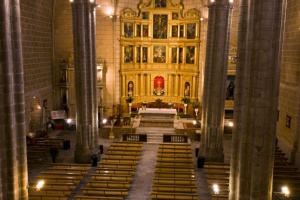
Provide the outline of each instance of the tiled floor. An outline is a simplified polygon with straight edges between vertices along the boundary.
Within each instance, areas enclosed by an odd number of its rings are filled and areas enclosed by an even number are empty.
[[[134,180],[128,196],[126,199],[129,200],[151,200],[151,192],[155,166],[158,148],[158,144],[149,144],[145,143],[143,149],[141,158],[138,166],[136,172]],[[74,154],[76,139],[75,135],[75,131],[55,131],[50,133],[50,137],[63,138],[70,141],[71,146],[69,150],[65,150],[61,149],[58,157],[57,162],[61,162],[70,163],[74,162]],[[199,142],[191,141],[191,146],[194,157],[194,163],[196,175],[197,186],[198,188],[199,200],[207,200],[211,199],[210,192],[208,188],[203,169],[197,169],[197,159],[194,154],[195,154],[195,148],[199,147],[200,143]],[[34,169],[29,169],[29,182],[33,182],[35,178],[41,171],[45,171],[51,164],[50,154],[47,162]],[[223,139],[224,143],[224,150],[225,161],[229,163],[230,149],[225,147],[229,147],[231,143],[231,137],[227,136]],[[101,143],[104,147],[104,155],[110,146],[113,141],[108,139],[103,138],[99,137],[99,146]],[[80,190],[77,191],[80,192]]]

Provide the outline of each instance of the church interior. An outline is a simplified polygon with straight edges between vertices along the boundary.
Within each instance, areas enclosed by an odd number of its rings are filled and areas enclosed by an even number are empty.
[[[178,199],[182,200],[193,199],[201,200],[220,199],[240,200],[251,199],[257,200],[300,199],[300,43],[300,1],[292,0],[3,0],[0,4],[0,88],[2,93],[0,100],[0,200],[55,200],[70,199],[83,200],[94,199],[163,200]]]

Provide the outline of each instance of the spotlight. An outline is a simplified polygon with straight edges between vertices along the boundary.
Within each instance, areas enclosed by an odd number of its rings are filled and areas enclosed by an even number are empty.
[[[214,184],[213,186],[213,190],[215,194],[219,194],[219,188],[217,184]]]
[[[289,190],[287,186],[283,186],[285,187],[282,187],[282,193],[283,193],[285,197],[289,197]]]
[[[233,122],[230,122],[228,123],[229,127],[233,127],[234,123],[233,125]]]

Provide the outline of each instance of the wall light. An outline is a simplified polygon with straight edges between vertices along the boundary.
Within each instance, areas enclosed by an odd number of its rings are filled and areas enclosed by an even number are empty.
[[[215,194],[219,194],[219,188],[217,184],[214,184],[213,186],[213,190]]]
[[[229,127],[233,127],[234,123],[233,125],[233,122],[230,122],[228,123]]]
[[[233,0],[229,0],[229,3],[233,3]]]
[[[283,193],[285,197],[289,197],[289,191],[288,187],[284,186],[283,188],[282,186],[282,193]]]
[[[72,2],[73,4],[74,0],[69,0],[71,4]]]
[[[211,3],[214,3],[216,1],[214,0],[210,0]]]
[[[45,183],[45,181],[44,180],[40,180],[40,182],[39,180],[36,186],[36,190],[39,191],[42,189]]]

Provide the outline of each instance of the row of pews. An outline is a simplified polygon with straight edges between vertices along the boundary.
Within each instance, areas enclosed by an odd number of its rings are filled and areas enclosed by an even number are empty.
[[[52,138],[34,138],[36,139],[32,139],[27,142],[27,156],[28,168],[30,169],[38,166],[45,163],[49,157],[51,148],[61,149],[63,145],[64,139]]]
[[[114,142],[110,147],[105,155],[102,159],[98,164],[98,167],[95,168],[95,173],[91,174],[91,178],[86,181],[86,185],[81,188],[82,195],[76,195],[74,199],[78,200],[101,199],[111,199],[118,200],[125,199],[128,195],[128,191],[132,182],[135,171],[141,155],[143,144],[137,142],[133,143],[127,142]]]
[[[48,167],[46,171],[40,173],[40,175],[36,177],[37,182],[30,183],[29,188],[29,200],[67,200],[71,194],[82,181],[85,175],[87,174],[91,167],[90,164],[83,164],[61,163],[54,163],[52,167]],[[43,184],[38,188],[37,186],[42,183],[39,181],[43,181]]]
[[[193,159],[191,148],[189,144],[159,144],[158,156],[156,162],[154,182],[152,187],[152,191],[151,196],[152,200],[175,199],[181,200],[198,199]]]
[[[290,196],[296,197],[300,197],[300,173],[298,172],[298,168],[289,163],[286,158],[284,153],[276,146],[274,163],[273,180],[273,194],[281,194],[281,190],[283,186],[287,186],[290,192]],[[229,186],[230,168],[230,164],[218,163],[205,163],[204,168],[206,176],[212,195],[212,199],[228,199],[229,193]],[[214,184],[218,184],[218,190],[219,190],[218,194],[215,194],[214,189]]]

